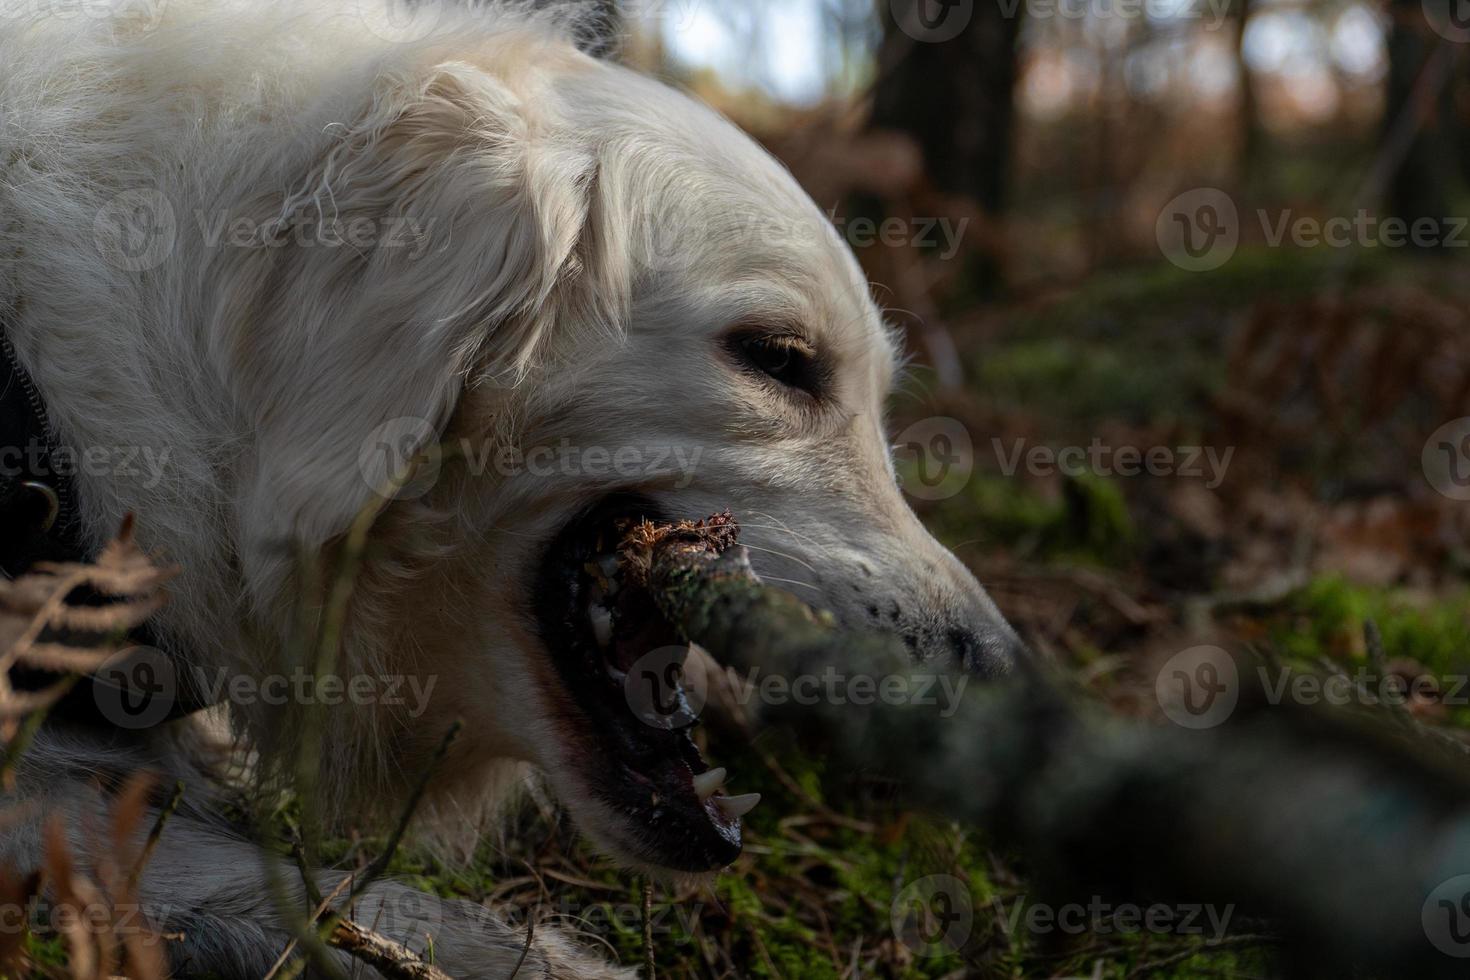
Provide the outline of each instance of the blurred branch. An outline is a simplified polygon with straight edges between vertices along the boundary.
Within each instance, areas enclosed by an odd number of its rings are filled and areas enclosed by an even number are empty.
[[[877,702],[863,709],[842,698],[760,705],[755,727],[786,724],[828,740],[829,752],[842,764],[899,778],[913,799],[961,821],[984,826],[1023,851],[1045,879],[1094,890],[1108,898],[1141,894],[1237,903],[1282,925],[1299,954],[1348,968],[1422,977],[1462,977],[1463,963],[1439,953],[1426,937],[1427,900],[1470,870],[1470,793],[1461,771],[1431,765],[1401,729],[1367,732],[1318,713],[1236,708],[1230,724],[1210,729],[1161,728],[1118,717],[1072,696],[1058,683],[1029,667],[1018,676],[984,686],[951,676],[957,703]],[[877,636],[845,634],[790,595],[761,585],[735,541],[739,531],[728,515],[698,524],[641,525],[620,548],[629,580],[649,590],[665,615],[721,662],[744,669],[759,664],[768,675],[897,678],[911,691],[932,688],[935,672],[912,665],[901,643]]]

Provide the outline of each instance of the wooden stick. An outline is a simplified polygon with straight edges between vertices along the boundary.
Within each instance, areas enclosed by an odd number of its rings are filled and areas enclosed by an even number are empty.
[[[820,739],[835,763],[899,779],[913,803],[982,828],[1020,852],[1056,897],[1211,905],[1271,919],[1304,963],[1398,976],[1461,977],[1470,941],[1459,942],[1465,923],[1430,932],[1447,912],[1470,907],[1470,786],[1464,765],[1397,724],[1367,724],[1356,714],[1271,702],[1246,663],[1235,686],[1241,700],[1226,723],[1198,730],[1122,718],[1075,694],[1064,681],[1032,666],[993,684],[950,674],[954,700],[878,699],[864,706],[839,697],[752,703],[753,728],[787,725]],[[738,543],[735,521],[724,515],[697,524],[641,525],[627,535],[620,550],[627,580],[649,591],[665,617],[722,663],[781,676],[868,676],[912,692],[946,678],[909,661],[901,644],[875,636],[846,634],[792,597],[759,583]]]

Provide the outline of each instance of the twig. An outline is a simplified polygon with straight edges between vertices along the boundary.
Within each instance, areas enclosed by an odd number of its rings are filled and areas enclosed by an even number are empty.
[[[298,834],[292,841],[290,853],[297,867],[308,902],[313,906],[321,906],[323,899],[309,865],[302,840]]]
[[[126,890],[128,894],[132,894],[144,869],[151,857],[158,843],[166,824],[177,809],[184,795],[185,787],[183,780],[176,780],[172,793],[168,801],[158,814],[143,848],[128,877]]]
[[[0,785],[8,792],[13,792],[15,781],[14,769],[48,715],[50,707],[49,703],[25,716],[16,732],[5,744],[3,755],[0,755]],[[58,686],[60,689],[56,696],[58,700],[78,680],[77,676],[66,677]]]
[[[655,958],[652,925],[652,915],[653,883],[651,879],[645,879],[643,886],[642,899],[642,928],[645,964],[647,980],[655,980]]]
[[[299,966],[292,974],[282,974],[281,971],[298,945],[298,939],[293,937],[262,980],[274,980],[278,977],[293,976],[299,973]],[[350,875],[345,875],[328,895],[320,900],[316,905],[312,917],[313,921],[325,913],[331,902],[340,896],[350,885],[352,879]],[[311,935],[313,939],[318,938],[308,930],[303,931]]]
[[[524,964],[533,945],[535,929],[535,913],[533,909],[527,916],[527,934],[524,946],[513,970],[506,980],[515,980]]]
[[[371,966],[391,980],[453,980],[446,973],[425,961],[405,946],[346,919],[338,919],[327,939],[328,944]]]
[[[319,904],[308,925],[297,938],[308,944],[308,951],[323,941],[355,956],[360,952],[365,957],[392,954],[392,947],[401,945],[354,924],[347,932],[339,930],[340,923],[346,920],[335,912],[328,916],[328,905],[346,886],[350,886],[347,899],[348,906],[385,873],[436,771],[462,727],[462,722],[456,720],[447,731],[437,751],[408,800],[381,854],[359,874],[344,877],[326,901]],[[304,855],[296,859],[306,882],[304,886],[308,893],[313,891]],[[418,962],[398,959],[409,971],[426,965],[405,947],[401,947]],[[303,964],[299,963],[283,972],[279,980],[294,980]],[[435,975],[409,972],[400,976],[430,977]],[[363,959],[381,970],[382,966],[373,960]],[[293,847],[293,855],[300,850]]]
[[[1175,966],[1196,956],[1208,954],[1222,949],[1272,945],[1278,942],[1278,938],[1268,935],[1246,934],[1227,937],[1202,943],[1150,962],[1141,964],[1128,972],[1126,980],[1134,980]]]
[[[463,726],[463,721],[455,720],[446,732],[434,756],[428,765],[402,811],[399,821],[387,841],[383,850],[358,877],[349,898],[354,899],[386,872],[431,781]]]
[[[1371,618],[1366,618],[1363,625],[1366,652],[1369,663],[1381,679],[1387,672],[1387,658],[1381,632],[1375,620]]]

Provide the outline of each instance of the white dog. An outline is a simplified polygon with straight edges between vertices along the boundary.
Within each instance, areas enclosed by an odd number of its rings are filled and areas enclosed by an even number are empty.
[[[622,615],[614,637],[594,573],[620,517],[699,516],[730,508],[742,521],[757,571],[854,627],[899,631],[919,658],[958,658],[983,674],[1006,671],[1020,644],[973,577],[917,522],[896,486],[882,411],[896,368],[896,347],[851,256],[789,174],[733,126],[674,90],[576,51],[574,21],[517,8],[383,10],[365,0],[166,0],[98,5],[0,0],[0,322],[45,405],[55,442],[75,452],[76,527],[94,548],[132,511],[145,546],[186,569],[156,629],[182,692],[228,702],[236,733],[258,756],[263,780],[290,768],[308,702],[321,711],[323,817],[335,824],[392,818],[454,717],[465,721],[431,805],[440,825],[477,825],[482,803],[526,762],[536,766],[591,840],[629,866],[687,873],[715,871],[738,854],[744,797],[727,795],[688,737],[635,721],[619,680],[642,650],[674,641],[665,623]],[[209,819],[202,784],[169,827],[142,884],[149,912],[188,971],[259,978],[286,941],[259,849]],[[120,735],[83,718],[44,731],[21,774],[25,792],[70,815],[101,806],[86,777],[144,766],[192,772],[164,730]],[[431,932],[439,964],[458,977],[508,976],[523,937],[477,908],[443,904],[389,883],[357,915],[418,949]],[[341,557],[353,522],[392,494],[371,530],[334,669],[356,698],[280,684],[308,662],[290,654],[311,583],[292,556]],[[538,932],[525,975],[614,975],[555,936]],[[20,868],[37,863],[34,826],[4,839],[4,860]],[[394,483],[407,457],[423,457],[400,492]]]

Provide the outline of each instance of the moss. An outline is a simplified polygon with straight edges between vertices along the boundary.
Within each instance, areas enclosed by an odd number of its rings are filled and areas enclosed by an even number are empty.
[[[1356,586],[1337,576],[1325,576],[1310,583],[1289,600],[1287,617],[1277,625],[1272,638],[1287,656],[1309,661],[1323,654],[1346,660],[1360,660],[1364,657],[1363,636],[1364,624],[1371,619],[1378,625],[1388,659],[1409,658],[1436,672],[1464,672],[1470,665],[1470,591],[1446,598],[1427,598],[1404,590]]]
[[[935,505],[929,517],[931,526],[942,542],[954,548],[975,541],[977,528],[985,544],[1003,544],[1018,554],[1036,557],[1063,558],[1112,566],[1127,561],[1132,554],[1137,535],[1119,482],[1091,475],[1063,478],[1061,495],[1052,499],[1019,480],[978,473],[972,477],[961,494]]]
[[[1269,636],[1276,650],[1285,658],[1301,662],[1311,669],[1323,656],[1361,666],[1366,662],[1365,623],[1371,620],[1378,626],[1387,660],[1411,660],[1436,679],[1444,697],[1444,722],[1470,728],[1470,685],[1465,681],[1470,668],[1470,591],[1442,597],[1433,597],[1407,591],[1354,585],[1337,576],[1325,576],[1312,582],[1286,601],[1286,609],[1269,624]]]

